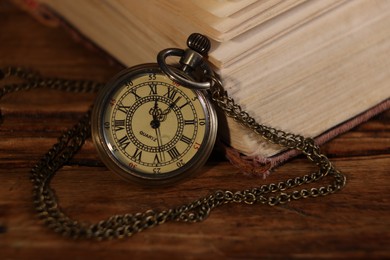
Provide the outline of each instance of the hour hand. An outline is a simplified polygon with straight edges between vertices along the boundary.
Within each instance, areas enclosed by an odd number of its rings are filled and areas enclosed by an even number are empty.
[[[161,120],[160,119],[162,112],[160,108],[158,107],[158,103],[156,99],[155,102],[154,107],[153,107],[149,110],[149,114],[152,115],[153,119],[150,123],[151,127],[154,129],[155,129],[159,128]]]
[[[154,107],[153,107],[149,110],[149,114],[152,115],[155,120],[155,117],[157,117],[159,113],[159,109],[160,111],[162,110],[158,108],[158,104],[156,99],[155,102]]]

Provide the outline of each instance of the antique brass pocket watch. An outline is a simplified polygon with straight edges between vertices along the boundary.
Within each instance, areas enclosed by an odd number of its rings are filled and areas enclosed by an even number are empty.
[[[214,109],[207,97],[207,93],[201,89],[207,87],[208,82],[202,83],[194,80],[200,67],[202,73],[211,75],[212,71],[203,60],[203,55],[209,50],[209,43],[200,34],[192,34],[188,40],[189,50],[168,49],[161,52],[159,56],[159,64],[144,64],[129,68],[121,72],[105,85],[100,91],[96,101],[92,115],[92,137],[99,154],[106,166],[124,178],[135,182],[150,185],[168,184],[188,176],[204,164],[208,158],[213,148],[217,133],[217,117]],[[165,64],[165,58],[171,55],[181,56],[182,70]]]

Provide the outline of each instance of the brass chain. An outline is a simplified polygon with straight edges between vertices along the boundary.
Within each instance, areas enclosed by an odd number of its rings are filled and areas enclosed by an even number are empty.
[[[160,211],[149,210],[133,214],[116,215],[94,224],[83,223],[70,218],[61,210],[53,190],[50,186],[50,182],[58,170],[72,158],[90,136],[90,121],[91,111],[89,110],[75,126],[61,135],[56,143],[31,170],[31,180],[33,184],[33,202],[38,215],[48,227],[65,236],[73,238],[91,238],[99,240],[128,237],[141,231],[169,221],[188,222],[199,222],[205,219],[214,208],[228,203],[265,204],[273,206],[302,198],[324,196],[338,191],[345,185],[346,179],[331,163],[327,157],[321,153],[319,148],[312,139],[284,132],[258,123],[228,96],[221,83],[216,77],[209,77],[213,83],[210,92],[211,98],[225,113],[267,140],[285,147],[299,150],[311,161],[317,165],[319,170],[313,173],[279,182],[239,191],[219,190],[207,196],[186,204],[166,210]],[[18,67],[8,67],[0,70],[0,80],[12,76],[19,77],[27,82],[23,83],[3,86],[0,91],[0,98],[6,94],[17,91],[43,87],[79,93],[97,91],[103,84],[90,81],[41,78],[38,74],[30,72]],[[292,188],[318,181],[326,176],[333,176],[333,182],[329,185],[316,188],[287,191]]]

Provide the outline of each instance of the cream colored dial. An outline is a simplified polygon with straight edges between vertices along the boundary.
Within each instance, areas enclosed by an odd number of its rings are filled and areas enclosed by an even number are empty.
[[[210,125],[210,119],[214,117],[214,112],[210,112],[210,106],[201,92],[180,86],[171,80],[157,69],[141,70],[137,73],[128,73],[129,75],[120,77],[102,98],[102,103],[96,116],[100,119],[96,124],[100,124],[95,139],[95,143],[99,143],[100,151],[103,155],[105,162],[124,177],[137,178],[150,181],[176,179],[182,174],[204,163],[204,153],[210,154],[215,137],[210,138]]]

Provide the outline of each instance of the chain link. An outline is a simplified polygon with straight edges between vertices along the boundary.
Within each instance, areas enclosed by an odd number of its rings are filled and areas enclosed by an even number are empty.
[[[214,208],[230,203],[243,203],[252,205],[258,203],[273,206],[304,198],[323,196],[339,191],[345,184],[347,178],[335,169],[327,157],[321,153],[319,148],[312,139],[278,130],[258,123],[228,96],[218,78],[210,77],[212,84],[210,91],[212,100],[229,116],[233,118],[270,142],[301,151],[312,162],[318,166],[319,171],[299,177],[291,178],[285,181],[239,191],[219,190],[210,195],[178,207],[158,212],[153,210],[132,214],[116,215],[94,224],[81,223],[68,217],[61,209],[50,185],[51,180],[59,169],[71,159],[83,145],[86,139],[90,137],[90,122],[91,110],[89,110],[73,128],[64,132],[53,146],[31,170],[31,180],[33,184],[33,202],[38,215],[48,227],[64,236],[74,238],[91,238],[99,240],[128,237],[142,231],[164,223],[168,221],[189,222],[193,223],[203,221]],[[8,93],[42,87],[79,93],[96,91],[103,85],[92,81],[41,78],[38,74],[17,67],[8,67],[0,70],[0,79],[15,76],[27,81],[23,83],[3,86],[0,91],[0,98]],[[333,182],[326,186],[315,187],[310,189],[300,189],[287,192],[287,190],[307,184],[318,181],[327,175],[333,177]]]
[[[45,88],[64,91],[68,92],[85,93],[91,93],[96,91],[104,85],[97,82],[86,80],[74,80],[55,78],[43,78],[36,72],[25,69],[21,67],[6,67],[0,69],[0,80],[11,77],[16,77],[21,79],[26,82],[15,84],[11,84],[3,86],[0,90],[0,98],[7,94],[24,90],[29,90],[37,88]]]

